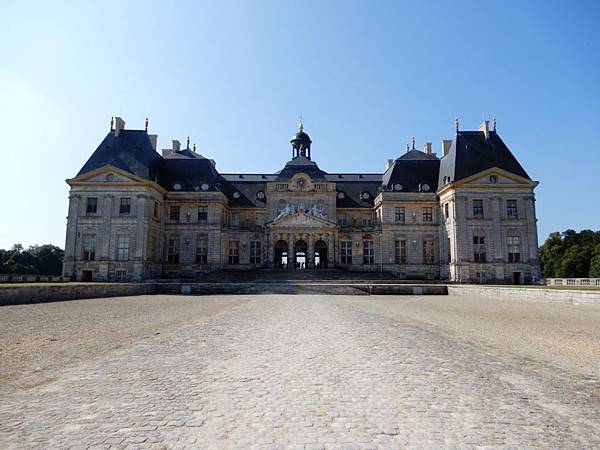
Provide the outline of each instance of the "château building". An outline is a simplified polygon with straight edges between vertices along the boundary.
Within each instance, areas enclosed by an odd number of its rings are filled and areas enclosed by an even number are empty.
[[[339,268],[351,271],[384,271],[404,279],[438,279],[456,282],[527,283],[540,278],[534,190],[538,183],[531,179],[492,126],[486,120],[477,131],[461,131],[457,124],[454,139],[442,141],[439,158],[427,142],[422,150],[415,149],[415,140],[403,155],[386,161],[383,173],[336,173],[323,171],[312,158],[310,137],[301,126],[291,139],[292,157],[278,173],[219,173],[215,161],[202,155],[174,140],[171,148],[157,152],[157,137],[144,130],[127,130],[123,119],[116,117],[109,132],[76,176],[67,180],[70,190],[63,275],[79,280],[139,280],[165,278],[194,278],[213,271],[254,270],[265,268],[288,270]]]

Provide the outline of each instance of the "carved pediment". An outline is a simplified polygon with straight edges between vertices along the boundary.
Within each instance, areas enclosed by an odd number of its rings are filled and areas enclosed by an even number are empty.
[[[331,227],[337,226],[332,222],[300,211],[300,212],[278,218],[269,224],[269,226],[275,226],[284,228],[301,227],[312,227],[316,228]]]

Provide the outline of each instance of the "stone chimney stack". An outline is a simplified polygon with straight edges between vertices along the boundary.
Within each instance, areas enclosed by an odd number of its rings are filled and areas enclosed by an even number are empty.
[[[174,153],[180,151],[181,145],[180,141],[176,140],[172,140],[172,152]]]
[[[489,127],[489,121],[484,121],[480,124],[478,132],[479,131],[481,131],[484,133],[485,137],[486,140],[490,138]]]
[[[114,132],[115,137],[119,137],[120,133],[125,129],[125,121],[120,117],[115,117]]]
[[[426,142],[424,145],[423,152],[426,154],[431,155],[432,151],[432,143],[430,142]]]
[[[443,156],[447,155],[451,147],[453,141],[449,139],[445,140],[442,140],[441,142],[442,154]]]
[[[152,147],[156,152],[157,148],[157,143],[158,135],[154,134],[149,134],[148,137],[152,146]]]
[[[385,163],[385,171],[387,171],[393,164],[394,160],[392,159],[387,159]]]

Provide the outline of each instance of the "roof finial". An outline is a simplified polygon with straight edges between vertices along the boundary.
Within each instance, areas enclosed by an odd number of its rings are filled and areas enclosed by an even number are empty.
[[[457,116],[455,119],[455,126],[457,133],[459,130],[459,119]]]
[[[193,146],[193,151],[196,152],[196,143],[194,143]]]
[[[190,142],[190,138],[188,135],[187,139],[187,143],[186,148],[189,149],[190,147],[189,148]]]
[[[495,133],[496,129],[496,119],[494,116],[493,121],[493,130]]]
[[[410,151],[410,147],[408,142],[406,145],[406,149],[407,153]]]
[[[412,150],[415,150],[415,136],[413,136],[412,139]]]
[[[302,132],[303,132],[304,128],[303,120],[303,116],[302,114],[298,116],[299,122],[299,131]]]
[[[148,126],[149,122],[148,117],[146,117],[145,122],[145,131],[148,131]]]
[[[110,126],[110,131],[113,131],[114,127],[114,117],[115,116],[111,117]]]

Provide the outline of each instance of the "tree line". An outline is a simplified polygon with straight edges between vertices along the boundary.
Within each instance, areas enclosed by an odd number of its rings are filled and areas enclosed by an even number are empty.
[[[47,275],[61,275],[64,255],[64,251],[58,247],[53,245],[34,245],[26,249],[20,244],[16,244],[9,250],[0,249],[0,273],[5,274],[24,274]]]
[[[543,278],[600,278],[600,231],[583,230],[579,232],[569,229],[561,233],[557,232],[551,233],[539,250]]]

